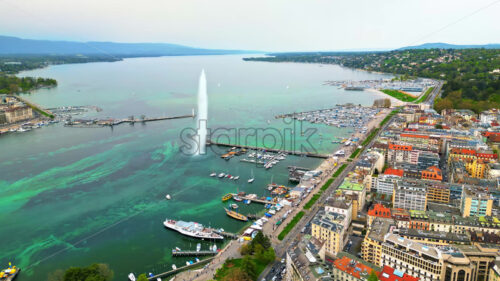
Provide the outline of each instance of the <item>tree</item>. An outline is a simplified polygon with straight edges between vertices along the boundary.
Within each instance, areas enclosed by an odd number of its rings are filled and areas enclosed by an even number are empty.
[[[109,267],[108,265],[104,264],[93,264],[89,266],[81,268],[79,267],[72,267],[67,270],[64,274],[63,281],[109,281],[113,279],[114,275],[113,271]]]
[[[245,244],[241,246],[240,250],[240,254],[243,256],[252,254],[253,248],[252,250],[251,244]]]
[[[434,106],[434,108],[439,114],[442,110],[446,109],[450,109],[453,108],[453,102],[448,98],[443,98],[445,99],[441,99],[437,100]]]
[[[254,280],[257,276],[257,269],[255,264],[251,257],[248,255],[244,257],[241,264],[241,270]]]
[[[241,269],[239,268],[235,268],[231,270],[230,270],[227,275],[222,278],[221,281],[252,281],[253,279]]]
[[[137,279],[137,281],[149,281],[146,275],[147,274],[142,273],[144,274],[139,275]]]
[[[367,280],[368,281],[377,281],[379,280],[377,275],[375,271],[372,270],[372,271],[369,276]]]

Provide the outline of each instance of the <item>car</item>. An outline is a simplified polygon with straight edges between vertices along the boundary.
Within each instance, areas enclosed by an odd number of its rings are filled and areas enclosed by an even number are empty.
[[[281,260],[282,265],[284,262],[285,264],[285,259],[284,258],[282,259]]]

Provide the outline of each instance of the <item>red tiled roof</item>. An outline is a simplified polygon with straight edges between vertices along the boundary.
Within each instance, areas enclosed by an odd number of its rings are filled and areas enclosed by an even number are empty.
[[[336,268],[358,279],[362,278],[361,277],[361,273],[366,273],[366,275],[362,276],[367,278],[369,274],[373,271],[373,269],[366,265],[356,261],[353,262],[355,263],[351,263],[352,259],[348,258],[347,256],[343,256],[343,257],[334,261],[333,264]],[[375,273],[378,275],[378,272]]]
[[[395,175],[401,177],[403,177],[404,173],[404,170],[403,169],[399,169],[387,168],[384,173],[386,175]]]
[[[401,150],[410,151],[412,150],[412,146],[410,145],[402,145],[394,144],[390,143],[389,145],[389,149],[394,150]]]
[[[417,281],[420,279],[404,273],[403,273],[401,277],[399,276],[398,275],[394,274],[394,268],[384,265],[382,272],[379,275],[379,280],[382,281]]]
[[[391,212],[390,208],[384,207],[382,204],[378,203],[376,204],[375,204],[373,208],[368,211],[368,215],[371,216],[389,218],[391,218]]]
[[[430,137],[428,135],[424,135],[412,134],[408,134],[404,133],[399,135],[402,137],[418,138],[422,138],[427,139]]]

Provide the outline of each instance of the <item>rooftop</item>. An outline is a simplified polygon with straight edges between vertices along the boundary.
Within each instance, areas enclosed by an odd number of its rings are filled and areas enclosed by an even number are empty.
[[[420,279],[419,278],[409,275],[402,271],[400,271],[386,265],[385,264],[382,271],[379,276],[379,280],[382,281],[417,281]]]
[[[373,270],[378,274],[376,270],[375,266],[372,267],[361,261],[361,260],[354,257],[350,257],[346,255],[338,255],[343,256],[333,261],[333,266],[338,269],[358,279],[367,279]]]

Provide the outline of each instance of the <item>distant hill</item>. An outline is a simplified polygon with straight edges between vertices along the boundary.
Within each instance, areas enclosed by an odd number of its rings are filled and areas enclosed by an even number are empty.
[[[15,37],[5,36],[0,36],[0,55],[102,55],[110,55],[120,57],[160,56],[200,55],[236,54],[243,53],[258,53],[254,51],[229,50],[209,49],[194,48],[181,45],[162,43],[125,43],[103,42],[87,42],[65,41],[36,40],[30,39],[23,39]]]
[[[494,49],[500,49],[500,44],[496,44],[474,45],[458,45],[443,43],[427,43],[419,45],[403,47],[396,50],[420,49],[466,49],[475,48]]]

